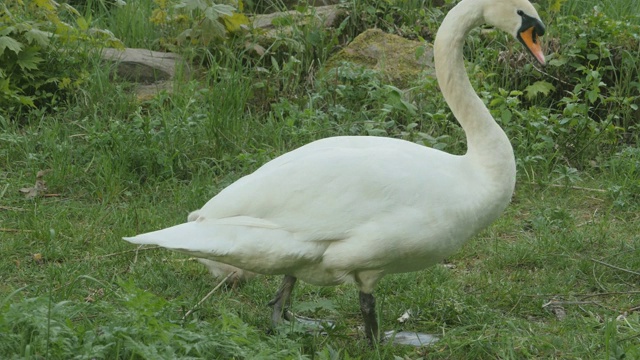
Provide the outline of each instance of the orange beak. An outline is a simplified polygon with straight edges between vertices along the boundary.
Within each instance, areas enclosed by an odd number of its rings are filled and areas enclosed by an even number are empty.
[[[535,31],[535,27],[531,27],[519,33],[519,38],[522,43],[526,46],[531,53],[538,61],[541,65],[545,65],[545,58],[540,45],[539,39]]]

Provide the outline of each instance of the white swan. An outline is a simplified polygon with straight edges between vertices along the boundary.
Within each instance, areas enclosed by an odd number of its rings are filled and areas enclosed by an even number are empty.
[[[135,244],[154,244],[199,257],[213,260],[257,273],[286,275],[273,303],[273,325],[281,322],[296,278],[317,285],[355,284],[359,291],[366,336],[373,342],[379,338],[373,293],[376,283],[386,274],[416,271],[437,263],[457,250],[472,236],[493,222],[510,202],[515,182],[515,164],[513,151],[509,141],[471,86],[465,70],[462,52],[465,37],[472,28],[487,23],[512,34],[524,44],[540,63],[545,63],[538,37],[544,34],[544,27],[534,7],[526,0],[463,0],[446,15],[435,39],[435,62],[437,78],[445,99],[466,133],[468,150],[464,156],[457,156],[401,140],[378,137],[333,137],[313,142],[272,160],[253,173],[238,180],[207,202],[188,223],[124,239]]]

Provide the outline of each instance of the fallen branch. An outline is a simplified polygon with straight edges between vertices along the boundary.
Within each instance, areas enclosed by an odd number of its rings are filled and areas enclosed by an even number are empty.
[[[608,267],[625,272],[636,275],[640,276],[640,272],[633,271],[628,269],[621,268],[611,264],[609,264],[599,260],[591,258],[591,260],[595,262],[604,266]]]
[[[237,272],[234,271],[230,273],[215,287],[191,309],[184,315],[182,319],[183,321],[199,306],[209,297],[224,284],[225,284],[228,279]]]

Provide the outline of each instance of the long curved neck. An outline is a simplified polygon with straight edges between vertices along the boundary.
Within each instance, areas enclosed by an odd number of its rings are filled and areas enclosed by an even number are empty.
[[[481,5],[482,0],[463,0],[447,14],[437,33],[434,45],[434,52],[436,76],[443,95],[454,115],[466,133],[468,147],[466,156],[475,164],[484,169],[493,180],[503,183],[515,181],[515,161],[512,147],[505,133],[497,124],[482,101],[475,92],[470,82],[464,65],[463,52],[464,40],[471,29],[478,26],[484,22]]]

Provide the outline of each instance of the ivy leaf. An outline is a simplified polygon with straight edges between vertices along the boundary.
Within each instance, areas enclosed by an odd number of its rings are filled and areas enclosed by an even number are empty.
[[[547,81],[538,81],[533,84],[526,87],[524,91],[525,95],[528,100],[532,100],[534,98],[539,94],[548,95],[551,91],[555,90],[555,86]]]
[[[12,38],[7,36],[1,36],[0,39],[0,56],[2,56],[6,48],[12,51],[16,54],[20,53],[22,49],[23,45],[19,42]]]
[[[34,41],[39,45],[44,47],[48,45],[49,43],[50,38],[53,34],[52,33],[33,28],[28,31],[24,33],[25,38],[30,42],[28,43],[33,43]]]

